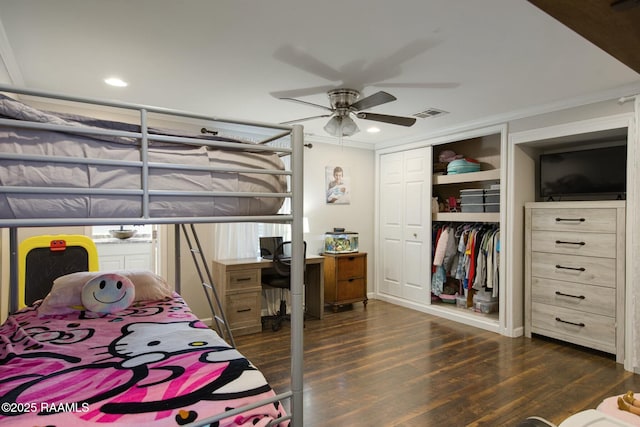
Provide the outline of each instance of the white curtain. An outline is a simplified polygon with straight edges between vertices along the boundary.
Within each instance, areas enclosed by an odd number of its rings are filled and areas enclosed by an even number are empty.
[[[253,258],[259,256],[259,245],[258,241],[259,231],[259,224],[251,223],[216,223],[213,227],[213,238],[214,242],[213,253],[214,258],[219,259],[242,258]]]

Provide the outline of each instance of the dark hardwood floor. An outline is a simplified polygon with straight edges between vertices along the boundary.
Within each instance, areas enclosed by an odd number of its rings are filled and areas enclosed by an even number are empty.
[[[305,324],[304,425],[309,427],[332,426],[514,426],[528,416],[541,416],[557,424],[574,413],[597,406],[604,398],[631,390],[640,391],[640,376],[626,371],[611,356],[543,338],[511,338],[376,300],[370,300],[366,310],[358,303],[337,313],[326,311],[324,320],[307,320]],[[238,349],[260,369],[277,392],[289,391],[289,327],[286,323],[282,330],[273,333],[269,327],[260,333],[235,338]]]

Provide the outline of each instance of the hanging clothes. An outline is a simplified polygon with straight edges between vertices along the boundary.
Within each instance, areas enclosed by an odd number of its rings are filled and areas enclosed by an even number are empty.
[[[500,232],[498,224],[459,223],[455,226],[448,223],[434,223],[433,232],[432,251],[433,255],[432,264],[432,283],[431,290],[432,294],[438,296],[442,293],[448,277],[458,280],[462,288],[480,290],[484,289],[491,292],[495,298],[499,293],[499,264]]]
[[[447,251],[450,245],[448,241],[453,240],[453,238],[450,227],[441,227],[436,234],[435,248],[432,263],[433,269],[431,289],[432,289],[432,294],[438,296],[442,293],[446,279],[446,267],[444,263],[446,257],[448,263],[451,259],[451,255],[447,256]]]

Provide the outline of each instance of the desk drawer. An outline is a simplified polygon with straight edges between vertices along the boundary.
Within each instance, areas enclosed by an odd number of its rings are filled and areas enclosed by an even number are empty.
[[[532,251],[574,255],[591,256],[610,258],[615,258],[616,254],[616,234],[588,233],[557,231],[533,231],[531,234],[531,245]]]
[[[237,329],[243,327],[260,325],[261,296],[259,291],[254,291],[231,294],[227,294],[226,299],[226,311],[227,319],[230,324],[231,329]]]
[[[248,269],[250,270],[232,271],[228,272],[228,290],[234,291],[235,290],[244,290],[262,286],[261,285],[260,280],[260,269]]]
[[[365,276],[366,272],[366,258],[363,256],[358,256],[355,255],[351,256],[342,256],[337,259],[337,280],[346,280],[354,278],[360,278]]]
[[[577,208],[550,208],[548,209],[534,209],[532,212],[532,230],[564,231],[593,232],[616,233],[616,209],[612,208],[587,208],[583,209]]]

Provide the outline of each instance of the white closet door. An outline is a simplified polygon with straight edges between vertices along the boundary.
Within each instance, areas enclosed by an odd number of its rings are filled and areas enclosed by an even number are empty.
[[[403,297],[414,302],[425,302],[430,299],[430,288],[428,284],[430,264],[429,241],[430,207],[429,198],[431,193],[429,175],[431,170],[430,163],[430,150],[426,148],[412,150],[405,153],[404,170],[405,175],[404,184],[404,264]]]
[[[422,148],[403,152],[382,155],[380,165],[380,252],[380,292],[415,302],[426,303],[430,296],[428,283],[430,262],[429,246],[430,242],[429,229],[429,199],[430,149]]]
[[[380,170],[380,238],[380,267],[379,275],[381,279],[380,292],[399,297],[402,295],[401,287],[402,275],[402,250],[403,222],[402,218],[403,184],[403,153],[381,155]]]

